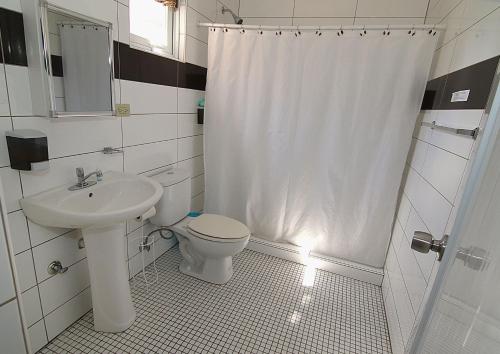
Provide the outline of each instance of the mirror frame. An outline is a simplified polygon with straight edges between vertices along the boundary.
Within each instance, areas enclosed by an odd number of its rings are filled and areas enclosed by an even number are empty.
[[[50,101],[49,104],[49,118],[76,117],[93,117],[116,116],[115,105],[114,59],[113,27],[112,23],[100,20],[69,10],[53,5],[46,1],[40,1],[40,20],[42,36],[42,56],[45,66],[45,70],[43,71],[46,75],[45,80],[48,84]],[[82,19],[82,20],[92,22],[98,25],[108,28],[109,48],[110,77],[111,93],[111,109],[107,111],[69,112],[57,111],[54,84],[53,79],[50,45],[50,36],[48,22],[48,13],[50,10],[66,15]]]

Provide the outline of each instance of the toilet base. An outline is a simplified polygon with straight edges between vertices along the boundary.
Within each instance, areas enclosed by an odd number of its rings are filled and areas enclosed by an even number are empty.
[[[179,269],[181,273],[185,274],[210,283],[217,284],[221,285],[227,283],[231,278],[233,274],[232,257],[224,257],[226,258],[214,259],[206,259],[203,263],[198,271],[195,270],[190,263],[188,263],[184,258],[179,265]]]

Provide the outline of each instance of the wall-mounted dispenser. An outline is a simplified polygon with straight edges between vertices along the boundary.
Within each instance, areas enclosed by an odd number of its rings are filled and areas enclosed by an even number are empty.
[[[45,170],[49,168],[48,155],[48,144],[46,134],[38,130],[26,129],[17,129],[19,130],[6,131],[6,137],[11,167],[18,170],[37,171]]]

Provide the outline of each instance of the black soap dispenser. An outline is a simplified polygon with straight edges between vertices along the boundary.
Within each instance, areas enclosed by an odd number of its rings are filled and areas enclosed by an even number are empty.
[[[39,171],[49,169],[48,154],[48,148],[47,135],[41,131],[30,129],[18,129],[6,132],[6,136],[11,168],[13,169],[29,171]]]

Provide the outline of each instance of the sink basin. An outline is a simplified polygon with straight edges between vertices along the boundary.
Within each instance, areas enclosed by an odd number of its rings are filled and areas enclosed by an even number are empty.
[[[44,226],[70,228],[81,228],[111,225],[140,216],[153,207],[159,200],[162,194],[162,189],[159,183],[152,179],[146,177],[115,172],[106,172],[103,177],[102,181],[92,186],[75,191],[67,190],[72,184],[59,187],[22,199],[20,203],[27,217],[34,222]]]
[[[98,183],[89,187],[73,191],[67,190],[72,184],[57,187],[23,199],[19,202],[29,220],[44,226],[81,229],[87,256],[91,287],[94,323],[94,327],[97,331],[112,332],[121,332],[131,326],[136,316],[130,291],[129,276],[125,255],[124,228],[122,224],[126,221],[141,216],[154,215],[155,211],[154,206],[162,196],[163,190],[159,183],[146,177],[115,172],[106,172]],[[68,272],[57,276],[70,276]],[[47,258],[47,264],[55,260]]]

